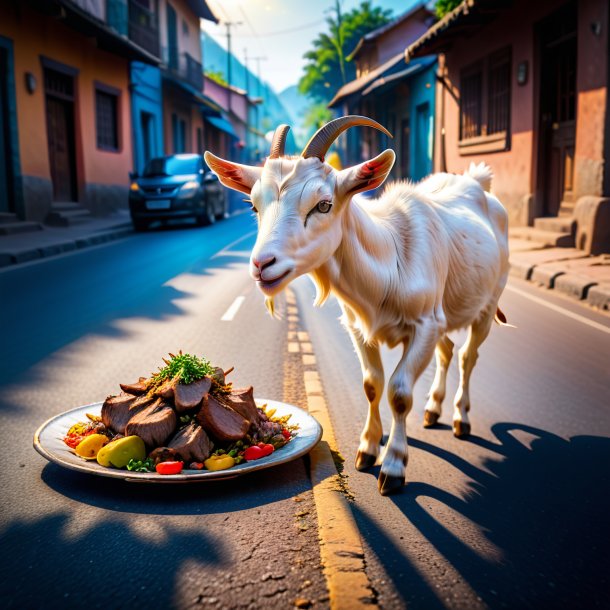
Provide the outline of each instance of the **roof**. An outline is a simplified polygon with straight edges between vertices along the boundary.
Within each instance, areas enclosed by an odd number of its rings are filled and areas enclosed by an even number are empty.
[[[385,73],[388,73],[393,70],[398,70],[400,66],[404,63],[404,56],[402,51],[380,66],[365,75],[347,83],[337,91],[334,97],[328,105],[331,109],[344,99],[360,91],[379,77]]]
[[[188,6],[199,18],[208,20],[214,23],[218,23],[219,21],[208,6],[205,0],[186,0]]]
[[[346,59],[349,61],[355,59],[364,44],[374,41],[375,39],[398,26],[422,9],[423,9],[431,16],[434,14],[426,8],[427,0],[421,0],[416,5],[404,13],[388,23],[365,34],[358,42],[356,46]]]
[[[405,49],[405,61],[409,62],[412,58],[443,52],[457,39],[471,36],[484,26],[491,22],[503,11],[511,7],[513,3],[512,0],[464,0],[460,5],[446,15],[418,39]]]
[[[400,71],[389,75],[384,75],[377,79],[362,91],[362,96],[364,97],[374,92],[378,93],[392,85],[396,82],[415,75],[436,63],[436,57],[426,57],[418,60],[413,60],[407,67]]]

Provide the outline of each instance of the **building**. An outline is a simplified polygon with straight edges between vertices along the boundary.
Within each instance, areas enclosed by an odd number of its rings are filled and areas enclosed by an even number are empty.
[[[433,138],[433,120],[435,89],[435,58],[426,58],[405,64],[404,48],[422,35],[433,21],[433,15],[422,2],[393,21],[365,35],[348,58],[356,63],[356,79],[346,84],[336,93],[328,106],[339,111],[340,115],[353,114],[364,115],[376,120],[387,128],[395,138],[390,142],[385,135],[374,130],[352,130],[346,134],[346,147],[343,153],[347,164],[354,164],[373,157],[384,148],[392,147],[398,156],[391,175],[395,179],[409,178],[419,179],[432,172]]]
[[[16,214],[22,220],[61,222],[73,215],[86,214],[87,210],[97,214],[108,212],[127,199],[128,171],[132,165],[132,147],[129,86],[131,60],[155,65],[157,59],[134,34],[127,18],[127,35],[120,35],[109,23],[108,3],[94,0],[75,2],[59,0],[4,2],[0,4],[0,171],[0,212]]]
[[[466,0],[406,49],[406,58],[410,63],[430,54],[440,54],[437,91],[435,170],[461,172],[472,162],[487,162],[494,171],[493,191],[507,207],[512,227],[534,225],[517,234],[553,245],[574,245],[589,252],[610,251],[610,165],[607,161],[610,145],[610,120],[608,90],[609,68],[608,32],[610,24],[608,0],[541,0],[537,2],[515,1]]]

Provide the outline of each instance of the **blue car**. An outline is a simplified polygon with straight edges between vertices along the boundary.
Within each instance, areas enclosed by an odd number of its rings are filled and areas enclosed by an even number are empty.
[[[146,230],[153,221],[162,221],[179,218],[194,218],[198,225],[208,225],[226,216],[228,211],[228,202],[226,191],[219,181],[217,176],[207,168],[202,156],[197,154],[178,154],[170,156],[155,158],[149,161],[141,176],[132,174],[129,195],[129,207],[134,228],[138,231]]]

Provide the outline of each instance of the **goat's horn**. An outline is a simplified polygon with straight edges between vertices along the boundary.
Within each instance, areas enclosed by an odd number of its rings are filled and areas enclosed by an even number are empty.
[[[282,124],[276,128],[273,137],[270,150],[269,158],[278,158],[285,155],[284,151],[286,139],[290,126],[286,124]]]
[[[384,127],[372,119],[363,116],[351,115],[347,116],[338,118],[331,121],[321,128],[314,134],[305,147],[301,155],[304,158],[316,157],[323,161],[326,153],[336,138],[344,131],[353,126],[369,126],[378,129],[390,137],[393,135]]]

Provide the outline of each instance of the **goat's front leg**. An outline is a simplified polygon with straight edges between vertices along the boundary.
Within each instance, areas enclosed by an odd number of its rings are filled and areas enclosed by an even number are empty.
[[[383,392],[384,380],[384,373],[378,345],[365,343],[358,331],[350,330],[350,334],[361,364],[364,390],[369,404],[369,408],[366,423],[360,437],[360,441],[355,464],[356,470],[364,470],[375,465],[380,448],[380,443],[382,436],[382,426],[379,411],[379,403]]]
[[[406,431],[406,418],[412,407],[414,384],[429,362],[432,357],[440,332],[436,318],[427,318],[413,328],[412,336],[404,342],[404,351],[401,359],[389,382],[388,391],[388,396],[392,414],[392,423],[387,445],[382,461],[382,465],[378,483],[379,489],[382,495],[387,495],[400,489],[405,481],[405,475],[408,458],[408,447]]]
[[[442,403],[445,397],[446,391],[446,378],[449,365],[452,357],[454,344],[445,334],[438,342],[435,349],[436,365],[435,377],[431,387],[429,397],[424,409],[424,427],[430,427],[436,424],[442,412]]]

